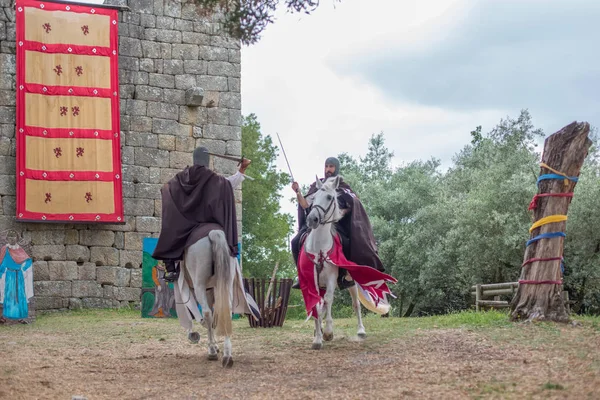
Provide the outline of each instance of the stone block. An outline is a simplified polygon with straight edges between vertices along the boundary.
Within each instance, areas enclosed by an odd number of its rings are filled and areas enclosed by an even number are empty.
[[[130,287],[135,288],[141,288],[142,286],[142,270],[141,268],[139,269],[135,269],[131,270],[130,285]]]
[[[81,299],[77,298],[69,298],[69,306],[68,306],[70,310],[79,310],[83,308],[83,303]],[[75,396],[72,397],[75,398]]]
[[[140,71],[132,71],[131,74],[131,83],[135,85],[148,85],[149,83],[149,74],[148,72]]]
[[[96,269],[96,282],[101,285],[114,285],[116,281],[117,277],[117,267],[111,266],[98,266]]]
[[[171,59],[172,49],[172,45],[168,43],[161,43],[161,59],[166,60]],[[161,71],[157,71],[161,73],[162,73],[162,69]]]
[[[180,106],[179,115],[179,123],[186,124],[196,126],[200,126],[207,123],[207,109],[199,107]]]
[[[173,60],[163,60],[163,73],[168,74],[174,75],[183,74],[184,72],[184,61],[182,60],[175,59]]]
[[[50,275],[48,263],[47,261],[36,261],[32,263],[33,276],[33,280],[36,281],[49,281],[50,279]]]
[[[147,105],[147,101],[128,99],[126,105],[126,113],[130,115],[131,116],[137,115],[141,116],[145,116],[146,115]]]
[[[12,54],[0,54],[0,69],[2,70],[3,74],[15,75],[16,73],[16,55]],[[2,88],[5,89],[13,89],[10,87],[6,87],[8,88]]]
[[[55,310],[64,308],[68,307],[69,303],[69,298],[58,297],[50,295],[46,296],[39,296],[35,292],[35,306],[36,310]]]
[[[230,76],[239,78],[240,76],[237,72],[234,64],[228,62],[220,61],[209,61],[208,66],[207,75],[219,76],[223,76],[228,77]]]
[[[160,218],[144,216],[137,216],[136,219],[137,232],[160,232],[161,226],[161,222]]]
[[[64,245],[33,245],[32,248],[32,259],[35,261],[41,260],[48,261],[66,261],[66,250]]]
[[[196,77],[193,75],[188,75],[190,74],[186,75],[176,75],[175,78],[175,87],[178,89],[186,90],[192,88],[196,86]]]
[[[141,294],[141,288],[121,287],[116,287],[115,290],[115,299],[122,301],[139,301]]]
[[[241,50],[239,49],[229,49],[228,52],[229,58],[229,62],[234,63],[240,64],[241,62]]]
[[[134,269],[141,268],[143,260],[143,254],[141,250],[120,250],[120,266],[125,268]]]
[[[227,92],[225,93],[221,93],[219,106],[226,108],[235,109],[241,109],[241,95],[238,93]]]
[[[210,45],[214,47],[220,48],[239,49],[241,48],[241,44],[239,40],[230,39],[223,36],[211,36],[211,40]]]
[[[229,125],[241,127],[243,123],[243,118],[240,110],[233,109],[229,109]]]
[[[176,137],[176,150],[180,152],[185,152],[192,153],[193,151],[196,147],[196,139],[192,137],[187,136]]]
[[[204,96],[204,90],[200,87],[193,87],[185,90],[185,104],[189,106],[201,106]],[[210,109],[209,111],[209,122],[210,120]]]
[[[178,169],[175,169],[165,168],[161,170],[161,183],[166,183],[171,179],[178,173],[182,170]]]
[[[125,11],[122,14],[122,21],[120,22],[126,23],[132,25],[140,25],[141,21],[141,15],[135,12]]]
[[[155,87],[149,86],[137,86],[135,92],[135,98],[139,100],[144,100],[156,102],[162,101],[163,97],[163,89]],[[131,130],[137,130],[136,128]]]
[[[37,302],[37,297],[70,297],[72,293],[72,283],[69,281],[38,281],[34,283],[34,292]]]
[[[209,61],[219,61],[228,62],[229,56],[228,49],[219,47],[207,46],[199,46],[199,59]]]
[[[16,181],[15,176],[11,175],[0,175],[0,195],[15,195],[16,187]]]
[[[84,265],[79,265],[78,268],[78,279],[81,280],[95,281],[96,279],[96,270],[97,268],[95,264],[90,262],[86,262],[82,264]]]
[[[85,262],[90,260],[90,251],[87,246],[75,245],[66,245],[66,257],[68,261]]]
[[[194,24],[192,21],[188,21],[180,19],[175,19],[175,22],[174,29],[178,31],[186,32],[193,31]]]
[[[121,151],[121,157],[123,165],[133,165],[134,163],[134,148],[132,147],[126,146],[122,146]]]
[[[219,107],[221,93],[220,92],[212,91],[205,91],[205,94],[202,106],[205,107],[209,108],[214,107]]]
[[[143,57],[150,59],[156,59],[160,58],[161,54],[161,48],[160,44],[153,41],[147,40],[141,40],[140,43],[142,51]]]
[[[176,18],[180,18],[181,17],[181,13],[182,5],[180,1],[174,0],[164,0],[163,5],[163,11],[164,15]]]
[[[157,167],[168,167],[169,159],[169,155],[168,151],[158,149],[150,148],[139,147],[135,149],[135,156],[136,164],[140,166],[144,166],[148,167],[152,166]]]
[[[16,162],[16,158],[11,156],[0,156],[0,174],[4,174],[9,175],[15,174]]]
[[[164,102],[171,104],[175,104],[179,105],[186,104],[186,92],[182,90],[176,89],[164,89]]]
[[[172,44],[172,51],[171,56],[173,59],[186,60],[198,60],[199,54],[199,49],[197,45],[191,44]]]
[[[174,120],[164,119],[158,118],[154,118],[153,121],[152,132],[158,134],[162,134],[180,136],[188,136],[190,132],[190,126],[183,125]]]
[[[92,297],[88,297],[90,298],[81,298],[82,302],[83,308],[90,309],[92,309],[111,308],[115,306],[112,300],[110,300],[102,298]]]
[[[90,247],[90,261],[98,266],[113,265],[119,265],[119,253],[118,249],[111,247]]]
[[[205,146],[210,152],[218,154],[225,154],[226,150],[226,142],[222,140],[208,139],[203,138],[196,140],[196,147]]]
[[[161,184],[139,183],[135,185],[135,197],[139,199],[156,199],[161,198],[161,194],[160,190],[162,186]]]
[[[170,151],[175,150],[175,136],[171,135],[159,135],[158,139],[159,141],[158,148],[161,149]]]
[[[79,244],[86,246],[94,246],[109,247],[113,246],[114,242],[114,232],[107,230],[83,230],[78,233],[80,233]]]
[[[43,245],[64,244],[66,235],[66,232],[63,230],[49,230],[45,231],[39,230],[41,231],[34,231],[28,232],[30,236],[31,243],[34,245]],[[74,242],[77,243],[78,241]]]
[[[0,90],[0,106],[15,106],[16,102],[16,99],[15,92],[11,90],[3,89],[5,90]]]
[[[148,216],[154,214],[154,201],[151,199],[139,199],[129,198],[123,200],[124,206],[124,211],[126,215],[131,216]],[[115,263],[110,265],[115,265],[119,263]]]
[[[143,247],[142,245],[144,237],[149,237],[149,235],[145,233],[131,232],[126,232],[125,235],[125,250],[131,250],[142,251]]]
[[[128,0],[128,5],[132,12],[138,13],[153,14],[154,8],[154,0]]]
[[[160,29],[156,32],[156,36],[155,40],[166,43],[177,44],[182,42],[182,36],[181,32],[172,30],[166,30]]]
[[[123,249],[124,247],[124,232],[115,232],[115,242],[114,247],[118,249]]]
[[[163,15],[164,11],[164,0],[154,0],[154,15],[158,16]],[[174,0],[170,0],[168,1],[172,1]]]
[[[157,72],[154,65],[154,60],[150,58],[145,58],[140,60],[140,67],[139,67],[141,71],[150,72]]]
[[[49,261],[48,266],[50,278],[51,281],[72,281],[78,279],[78,267],[76,262],[72,261]]]
[[[162,215],[162,200],[155,200],[154,203],[154,216],[160,218]]]
[[[156,167],[157,168],[152,167],[150,168],[149,177],[149,183],[160,183],[160,168]],[[159,144],[160,142],[160,137],[159,139]]]
[[[133,186],[134,185],[130,185],[125,182],[122,188],[123,198],[131,198],[135,197],[135,190]]]
[[[173,18],[169,16],[157,16],[156,20],[158,28],[161,29],[173,30],[174,28],[174,18]]]
[[[135,86],[132,84],[127,84],[123,85],[120,85],[119,91],[120,97],[121,100],[126,99],[133,99],[135,94]],[[123,129],[122,125],[121,128]]]
[[[103,297],[106,299],[114,299],[115,297],[115,287],[111,285],[104,285],[103,288]]]
[[[200,60],[183,60],[183,71],[179,74],[187,73],[185,74],[205,75],[207,72],[208,65],[206,61]]]
[[[145,167],[130,165],[126,165],[128,166],[123,166],[123,180],[127,182],[139,183],[140,182],[149,182],[149,168]]]
[[[187,152],[171,151],[170,154],[170,163],[169,167],[176,169],[182,169],[193,164],[193,158],[192,153]]]
[[[219,108],[212,108],[207,110],[208,116],[208,120],[209,124],[225,125],[229,125],[229,109]]]
[[[92,225],[88,225],[86,229],[95,230],[103,230],[120,231],[122,232],[127,231],[131,231],[135,230],[135,218],[131,216],[126,215],[124,218],[124,224],[112,224]]]
[[[231,161],[219,158],[215,158],[214,163],[214,171],[220,174],[228,175],[232,175],[236,172],[238,167],[237,167],[235,163]]]
[[[210,36],[207,34],[197,32],[185,31],[182,34],[182,42],[188,44],[200,45],[204,45],[208,46],[210,43]]]
[[[227,149],[226,154],[234,155],[237,156],[241,156],[242,150],[242,142],[240,141],[228,141],[227,144]]]
[[[193,128],[192,135],[195,139],[202,138],[203,136],[202,132],[202,128],[198,126],[194,126]]]
[[[208,124],[205,128],[203,133],[203,137],[208,139],[233,140],[241,140],[241,128],[239,127],[224,125]]]
[[[141,58],[143,56],[142,48],[140,40],[126,37],[119,37],[119,53],[124,56],[128,56]]]
[[[149,132],[129,132],[127,136],[127,145],[134,147],[157,148],[158,146],[158,139],[157,135],[153,134]]]
[[[241,87],[240,78],[230,77],[228,77],[228,90],[235,93],[240,93],[241,91]]]
[[[130,269],[124,268],[117,268],[116,275],[116,279],[115,286],[122,287],[126,287],[130,285]]]
[[[1,155],[5,156],[10,155],[11,145],[11,139],[7,137],[0,137],[0,155]]]
[[[218,76],[200,75],[196,77],[197,85],[203,88],[207,91],[228,91],[228,78],[226,77]]]
[[[99,298],[103,297],[103,289],[101,285],[95,281],[74,281],[72,284],[72,296],[80,298]]]
[[[174,104],[169,104],[157,102],[148,102],[148,116],[165,119],[177,120],[178,118],[179,107]]]
[[[140,24],[142,27],[155,28],[156,26],[156,17],[153,15],[146,14],[142,14],[140,20]]]
[[[150,86],[165,88],[175,88],[175,80],[174,76],[170,75],[151,73],[149,76],[149,80]]]
[[[130,121],[130,130],[136,132],[152,132],[152,118],[148,117],[137,116],[133,116]]]

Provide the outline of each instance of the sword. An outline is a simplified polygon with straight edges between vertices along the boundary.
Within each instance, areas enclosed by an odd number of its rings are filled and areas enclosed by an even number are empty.
[[[224,155],[219,154],[210,152],[206,152],[207,154],[229,160],[236,161],[238,162],[238,165],[242,165],[241,164],[243,160],[243,157],[240,157]],[[241,174],[250,180],[254,180],[255,179],[245,174]]]
[[[280,138],[278,133],[276,132],[283,154],[291,176],[291,179],[292,183],[295,182],[291,168],[288,160],[283,146]]]

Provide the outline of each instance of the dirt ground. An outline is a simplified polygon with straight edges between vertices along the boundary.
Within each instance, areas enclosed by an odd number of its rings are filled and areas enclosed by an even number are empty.
[[[600,399],[600,329],[596,322],[577,325],[531,324],[500,324],[496,326],[457,326],[421,319],[365,318],[368,339],[360,340],[355,335],[355,319],[335,320],[335,338],[319,351],[311,350],[313,322],[287,321],[283,328],[251,329],[246,319],[235,321],[233,344],[233,369],[223,369],[219,361],[207,361],[205,329],[199,326],[202,337],[200,344],[190,344],[177,320],[140,319],[139,312],[98,311],[86,313],[40,316],[30,325],[0,326],[0,399],[69,399],[77,395],[91,399],[330,399],[372,399],[405,398],[428,399],[497,398]]]

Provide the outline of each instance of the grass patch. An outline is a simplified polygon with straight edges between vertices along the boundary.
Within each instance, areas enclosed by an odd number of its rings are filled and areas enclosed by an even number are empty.
[[[565,390],[565,388],[563,385],[556,383],[552,383],[548,382],[543,385],[542,388],[546,390]]]

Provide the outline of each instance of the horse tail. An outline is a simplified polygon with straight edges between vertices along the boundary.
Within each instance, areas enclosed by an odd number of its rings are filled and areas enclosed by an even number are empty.
[[[232,265],[230,257],[230,251],[223,231],[219,230],[211,230],[208,235],[211,244],[214,264],[215,265],[216,285],[214,295],[214,301],[213,320],[217,335],[231,336],[232,331],[232,317],[231,304],[233,276]]]

